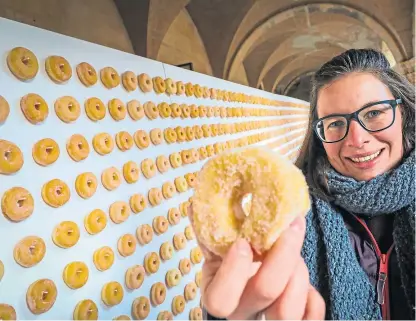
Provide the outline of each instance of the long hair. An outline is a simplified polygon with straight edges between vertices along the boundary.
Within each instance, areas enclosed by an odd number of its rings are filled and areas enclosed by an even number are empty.
[[[327,187],[325,174],[330,166],[323,144],[315,134],[312,127],[312,122],[318,118],[317,111],[317,101],[320,90],[334,81],[339,78],[349,74],[358,72],[369,73],[375,76],[389,88],[394,97],[402,99],[401,109],[403,122],[402,128],[404,157],[408,156],[410,152],[414,149],[415,139],[415,88],[405,77],[392,70],[388,61],[382,53],[371,49],[352,49],[346,51],[327,62],[315,73],[312,79],[312,87],[310,95],[310,107],[309,122],[306,136],[300,151],[296,164],[305,174],[311,193],[328,201],[333,200]]]

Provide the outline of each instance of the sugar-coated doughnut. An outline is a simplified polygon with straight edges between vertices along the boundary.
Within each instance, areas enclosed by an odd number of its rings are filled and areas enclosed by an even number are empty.
[[[162,186],[162,192],[163,196],[165,199],[169,199],[172,198],[176,191],[175,189],[175,185],[171,182],[167,181]]]
[[[68,96],[65,96],[61,97],[56,100],[54,105],[55,111],[59,119],[66,123],[70,123],[75,121],[79,118],[81,111],[81,110],[80,106],[78,102],[74,97]]]
[[[196,283],[192,281],[185,286],[184,291],[184,296],[186,301],[190,301],[194,299],[196,297],[198,289]]]
[[[34,53],[28,49],[23,47],[14,47],[9,53],[7,57],[7,63],[8,67],[14,76],[20,80],[24,81],[33,79],[37,74],[39,67],[38,61]]]
[[[91,97],[86,100],[84,105],[87,116],[89,119],[96,122],[97,121],[104,119],[104,118],[106,114],[106,109],[104,104],[100,99],[95,97]]]
[[[138,76],[138,83],[141,90],[141,91],[145,93],[153,90],[153,84],[152,80],[148,74],[143,73]]]
[[[114,222],[114,223],[119,224],[127,220],[130,215],[130,208],[128,204],[126,202],[122,201],[116,201],[110,205],[109,212],[110,219]]]
[[[144,116],[144,109],[140,102],[137,100],[133,99],[127,103],[127,110],[131,118],[136,121],[142,119]]]
[[[23,113],[25,117],[29,122],[33,124],[37,124],[42,122],[48,117],[49,113],[49,108],[46,102],[42,97],[38,95],[33,93],[29,93],[21,98],[20,102],[20,106]]]
[[[91,172],[87,172],[81,174],[77,176],[75,183],[75,188],[79,196],[85,199],[92,197],[95,193],[98,185],[96,176]]]
[[[196,248],[191,249],[190,257],[193,264],[198,264],[202,261],[203,257],[202,251],[201,250],[199,246],[195,247]]]
[[[151,101],[147,101],[144,105],[144,111],[146,116],[149,120],[153,120],[159,117],[159,110],[157,106],[152,102]]]
[[[215,154],[213,145],[209,145],[205,146],[208,158],[209,157],[210,157],[214,155]]]
[[[76,71],[79,79],[84,86],[89,87],[95,85],[98,79],[96,70],[93,66],[86,62],[81,62],[83,63],[78,64],[76,68]]]
[[[108,106],[109,112],[113,119],[117,121],[123,120],[126,116],[127,112],[127,110],[124,104],[120,99],[114,98],[108,102]]]
[[[158,169],[160,173],[164,173],[168,171],[170,169],[170,165],[169,160],[166,156],[162,155],[161,155],[156,158],[156,163],[157,169]]]
[[[154,145],[158,145],[162,143],[163,141],[163,137],[162,130],[158,128],[153,128],[155,129],[150,130],[150,137],[151,141]]]
[[[158,76],[153,78],[153,87],[156,93],[159,94],[164,93],[166,90],[166,85],[163,78]]]
[[[107,133],[97,133],[93,138],[93,142],[92,140],[93,147],[96,152],[101,155],[106,155],[112,152],[114,148],[114,141],[111,135]]]
[[[115,139],[117,147],[123,152],[128,150],[132,148],[134,143],[133,137],[126,131],[121,131],[117,133]]]
[[[196,321],[203,320],[203,318],[202,309],[199,307],[195,307],[191,309],[189,313],[189,317],[190,321]]]
[[[0,303],[0,319],[3,320],[17,320],[17,315],[15,310],[13,306],[6,304]]]
[[[191,270],[191,262],[188,258],[184,258],[180,260],[179,265],[179,270],[181,271],[182,275],[184,275],[188,274]]]
[[[137,89],[138,84],[138,80],[134,72],[130,71],[127,71],[122,74],[122,83],[124,87],[127,91],[133,91]]]
[[[64,205],[69,201],[70,197],[70,189],[66,183],[59,179],[54,179],[44,184],[41,191],[41,195],[44,202],[50,206],[55,208],[60,207]]]
[[[98,316],[99,314],[97,306],[94,301],[90,300],[91,299],[86,299],[77,303],[73,313],[73,319],[76,320],[98,320]]]
[[[177,93],[177,85],[171,78],[167,78],[166,80],[165,78],[166,93],[169,95],[173,95]]]
[[[1,200],[1,209],[6,218],[14,222],[19,222],[24,220],[33,214],[34,206],[34,201],[33,197],[29,191],[22,187],[13,187],[4,192],[3,196]]]
[[[69,248],[74,246],[78,241],[80,237],[80,232],[78,226],[75,222],[69,221],[63,221],[57,225],[54,229],[52,235],[52,239],[54,244],[62,248]]]
[[[125,276],[125,283],[127,288],[131,290],[139,289],[142,285],[144,281],[145,275],[145,270],[143,266],[141,265],[135,265],[127,269]]]
[[[8,103],[4,97],[0,95],[0,124],[4,123],[8,117],[10,112],[10,108]]]
[[[145,256],[144,261],[144,267],[146,271],[148,274],[152,274],[156,273],[159,269],[160,265],[160,260],[158,254],[155,252],[150,252]]]
[[[186,303],[185,298],[181,295],[177,295],[173,298],[172,303],[172,311],[174,315],[176,315],[180,314],[184,311]]]
[[[143,224],[139,226],[136,231],[136,235],[138,240],[141,245],[145,245],[151,242],[153,238],[153,231],[152,227],[148,224]]]
[[[85,216],[84,221],[84,226],[87,232],[92,235],[97,234],[103,230],[106,227],[107,223],[107,218],[104,212],[100,209],[94,209],[94,210],[89,213],[89,214]]]
[[[28,268],[33,266],[39,263],[44,258],[46,251],[46,245],[43,239],[39,237],[35,236],[27,236],[20,240],[15,246],[13,252],[14,261],[23,267]]]
[[[103,84],[107,89],[109,89],[117,87],[120,83],[120,77],[118,73],[114,68],[110,67],[106,67],[100,70],[100,77]]]
[[[48,279],[39,279],[31,284],[28,289],[26,295],[26,302],[29,309],[33,314],[38,315],[46,312],[50,310],[53,306],[56,300],[57,296],[57,288],[55,284],[52,280]]]
[[[23,154],[20,149],[17,145],[9,141],[0,139],[0,174],[4,174],[7,175],[15,173],[19,171],[23,167],[24,161]]]
[[[151,307],[150,302],[148,298],[144,296],[140,296],[133,301],[132,306],[132,314],[134,319],[137,320],[142,320],[146,319],[150,312]]]
[[[178,209],[176,208],[172,208],[168,210],[168,220],[171,225],[177,225],[180,221],[181,215]]]
[[[114,262],[114,254],[113,250],[109,247],[107,245],[96,250],[93,255],[93,262],[97,269],[97,270],[102,271],[108,270],[113,264]]]
[[[163,243],[162,244],[159,251],[161,259],[165,261],[171,259],[173,256],[174,249],[172,243],[168,241],[167,241]]]
[[[179,232],[175,234],[173,238],[173,243],[175,250],[179,251],[180,250],[184,249],[186,247],[187,241],[186,237],[185,237],[184,233],[180,232]]]
[[[45,61],[45,68],[48,75],[51,79],[53,81],[58,84],[68,81],[72,76],[72,69],[68,61],[63,57],[54,55],[55,56],[49,56]]]
[[[156,170],[157,172],[156,166],[153,160],[149,158],[145,158],[141,163],[141,169],[144,176],[148,179],[149,179],[156,175]]]
[[[147,148],[150,144],[150,138],[148,133],[144,130],[137,130],[134,134],[134,141],[136,145],[139,149],[143,149]]]
[[[157,320],[168,321],[173,320],[173,315],[170,311],[164,310],[162,311],[160,311],[157,316]]]
[[[172,118],[176,118],[181,116],[182,110],[178,104],[177,103],[173,103],[170,105],[171,111],[171,116]]]
[[[165,303],[166,295],[166,286],[161,282],[155,282],[150,289],[150,300],[154,306],[161,305],[164,301]]]
[[[87,283],[89,276],[89,271],[87,265],[83,262],[79,261],[75,261],[66,265],[63,272],[63,279],[65,283],[69,288],[74,289],[78,289],[85,285]]]
[[[146,208],[147,204],[146,198],[141,194],[135,193],[137,194],[134,194],[130,197],[129,204],[131,208],[132,212],[136,214],[141,212]]]
[[[89,154],[90,150],[89,144],[85,137],[79,134],[75,134],[70,137],[70,138],[67,143],[66,147],[68,154],[72,159],[73,160],[77,162],[81,161],[87,158]]]
[[[136,247],[136,242],[135,237],[131,234],[123,234],[119,239],[117,245],[118,250],[120,254],[124,257],[130,256],[135,253]]]
[[[164,216],[156,216],[153,220],[153,228],[156,234],[158,235],[162,234],[166,232],[169,226],[169,224],[167,220]]]
[[[112,281],[107,283],[102,287],[101,294],[101,298],[104,304],[111,307],[112,306],[118,305],[123,299],[124,295],[124,291],[122,286],[119,282],[115,281]]]
[[[182,275],[179,269],[178,268],[174,268],[167,271],[165,279],[166,283],[169,288],[173,287],[179,284],[182,278]]]
[[[207,117],[213,117],[215,113],[215,108],[212,106],[208,106],[207,109]]]

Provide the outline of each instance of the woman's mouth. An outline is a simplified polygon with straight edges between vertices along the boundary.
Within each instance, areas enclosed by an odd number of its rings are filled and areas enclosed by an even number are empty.
[[[370,161],[378,157],[380,154],[382,150],[382,149],[370,155],[368,155],[364,157],[349,158],[355,163],[361,163]]]
[[[354,167],[361,169],[370,169],[372,168],[377,164],[380,157],[383,153],[384,149],[381,149],[373,153],[364,156],[356,157],[347,157],[347,158]]]

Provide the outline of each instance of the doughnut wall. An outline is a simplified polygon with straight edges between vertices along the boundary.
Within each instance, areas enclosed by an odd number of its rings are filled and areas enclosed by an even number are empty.
[[[294,160],[305,133],[308,116],[308,103],[268,93],[54,33],[4,19],[0,19],[0,196],[0,319],[58,319],[62,320],[127,319],[201,319],[200,285],[203,256],[197,244],[187,214],[199,170],[207,159],[225,150],[251,145],[267,145]]]

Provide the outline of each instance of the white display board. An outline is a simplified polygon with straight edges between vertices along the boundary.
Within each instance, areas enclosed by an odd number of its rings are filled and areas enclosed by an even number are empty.
[[[92,87],[86,88],[78,79],[75,68],[80,62],[88,62],[98,71],[110,65],[121,74],[129,69],[137,74],[146,73],[152,77],[159,76],[210,87],[286,101],[301,102],[297,100],[273,94],[171,66],[130,54],[5,19],[0,19],[0,94],[8,101],[11,111],[7,121],[0,126],[0,139],[8,140],[18,145],[24,156],[24,164],[21,170],[12,175],[0,175],[0,199],[4,192],[15,186],[21,186],[30,191],[35,201],[34,213],[27,219],[18,223],[12,222],[0,213],[0,259],[5,267],[5,273],[0,283],[0,303],[10,304],[15,308],[18,319],[72,319],[75,306],[80,300],[91,299],[98,305],[100,319],[110,319],[123,314],[131,315],[131,306],[134,299],[143,295],[150,298],[150,287],[157,282],[164,282],[167,270],[178,267],[180,259],[190,256],[190,250],[198,245],[195,240],[188,241],[185,249],[175,252],[173,258],[167,261],[162,261],[158,272],[147,277],[139,290],[130,291],[124,285],[125,271],[135,264],[143,264],[144,255],[152,251],[159,253],[160,245],[167,240],[171,241],[175,233],[182,232],[189,223],[188,217],[182,218],[178,225],[170,226],[167,232],[161,235],[155,235],[151,243],[144,246],[138,244],[134,256],[122,257],[117,250],[117,242],[120,236],[126,233],[136,234],[137,226],[147,223],[151,225],[154,217],[160,215],[167,217],[168,210],[187,200],[192,194],[192,190],[181,193],[155,207],[148,206],[143,212],[131,215],[125,223],[115,224],[108,217],[109,206],[116,201],[129,202],[129,197],[135,193],[147,194],[151,187],[161,187],[163,183],[190,172],[198,171],[205,161],[179,167],[147,180],[141,173],[139,181],[129,185],[123,180],[119,188],[110,192],[102,186],[100,178],[104,169],[115,165],[120,171],[127,161],[135,161],[138,165],[145,157],[155,160],[158,155],[168,156],[174,152],[267,131],[275,128],[260,129],[236,134],[205,138],[189,142],[169,144],[164,143],[141,150],[134,145],[132,149],[122,153],[116,146],[111,154],[102,157],[92,149],[92,137],[101,132],[106,132],[115,137],[116,133],[123,130],[132,134],[139,129],[149,131],[154,128],[164,129],[170,127],[257,120],[277,119],[281,116],[266,117],[224,118],[217,117],[189,119],[171,118],[150,120],[145,117],[135,122],[128,116],[122,121],[114,121],[108,112],[103,121],[93,122],[85,115],[84,101],[91,97],[99,97],[106,106],[110,99],[117,98],[126,103],[134,98],[141,102],[152,101],[157,104],[162,101],[211,106],[234,106],[273,109],[277,107],[220,101],[209,99],[142,92],[138,89],[133,92],[127,92],[122,85],[110,90],[105,88],[100,80]],[[48,312],[38,315],[31,314],[26,303],[26,291],[31,283],[43,277],[54,281],[58,290],[57,301]],[[18,46],[26,47],[35,54],[39,62],[39,72],[32,81],[24,82],[14,77],[7,66],[6,59],[10,50]],[[41,236],[46,244],[46,255],[40,263],[30,268],[24,268],[17,264],[13,257],[13,249],[18,241],[29,235]],[[35,93],[43,97],[49,105],[49,116],[42,124],[32,125],[25,118],[20,108],[20,98],[29,93]],[[55,178],[63,180],[70,187],[71,197],[68,203],[59,208],[53,208],[45,204],[41,197],[42,184]],[[56,225],[66,219],[78,223],[82,236],[74,247],[67,249],[58,248],[52,241],[52,232]],[[32,158],[32,146],[42,138],[53,138],[60,146],[60,156],[56,162],[46,167],[39,166]],[[59,55],[68,59],[73,71],[72,78],[64,84],[56,84],[50,80],[45,70],[45,59],[51,55]],[[84,286],[76,290],[69,289],[62,280],[63,268],[72,261],[83,261],[89,267],[89,280]],[[75,123],[66,124],[57,117],[53,108],[55,100],[62,96],[72,96],[81,104],[81,115]],[[168,290],[164,303],[158,306],[152,306],[148,319],[156,319],[159,312],[165,310],[172,311],[172,300],[175,295],[183,294],[186,283],[195,280],[195,274],[203,267],[201,263],[192,266],[191,272],[183,277],[180,284]],[[72,134],[82,134],[90,144],[90,154],[84,161],[75,162],[69,157],[65,145]],[[94,196],[86,200],[79,197],[75,189],[75,178],[83,172],[93,172],[98,179],[98,187]],[[103,209],[108,219],[107,227],[98,235],[89,235],[84,229],[84,217],[95,208]],[[118,281],[124,286],[124,297],[121,303],[110,308],[101,301],[101,288],[108,281]],[[109,270],[100,273],[93,264],[93,252],[104,245],[111,247],[115,254],[115,262]],[[174,319],[188,319],[190,309],[200,305],[199,293],[195,299],[187,303],[184,312]],[[304,115],[285,115],[301,123],[305,121]],[[282,106],[281,109],[297,109]]]

